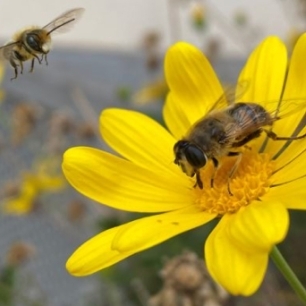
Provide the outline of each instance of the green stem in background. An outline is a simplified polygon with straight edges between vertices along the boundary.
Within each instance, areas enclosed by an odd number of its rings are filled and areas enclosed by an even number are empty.
[[[278,268],[289,283],[290,285],[302,301],[306,304],[306,290],[290,267],[276,246],[274,246],[270,254],[273,261]]]

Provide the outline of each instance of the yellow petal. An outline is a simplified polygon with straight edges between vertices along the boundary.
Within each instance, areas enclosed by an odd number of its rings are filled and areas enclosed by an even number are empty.
[[[163,109],[163,116],[166,122],[167,126],[171,132],[176,138],[177,139],[181,139],[185,136],[191,125],[190,120],[186,111],[182,108],[182,104],[180,103],[176,103],[172,93],[169,93],[167,97],[166,102]]]
[[[276,37],[269,37],[262,42],[252,53],[249,57],[245,65],[238,78],[238,85],[242,83],[247,83],[245,90],[237,98],[237,102],[255,102],[261,104],[269,110],[273,111],[277,109],[279,99],[283,89],[286,74],[287,62],[287,52],[283,43]],[[259,150],[267,137],[263,134],[260,138],[253,142],[253,146]]]
[[[288,165],[286,164],[292,165],[296,164],[298,159],[300,164],[300,160],[302,157],[305,161],[304,155],[305,157],[306,151],[306,138],[298,140],[294,141],[290,141],[292,142],[286,147],[284,151],[282,151],[280,155],[279,153],[281,152],[274,152],[274,153],[278,154],[272,157],[277,160],[277,169],[282,168],[282,167]],[[282,143],[284,144],[283,140]]]
[[[15,197],[9,199],[4,202],[3,211],[7,213],[16,214],[24,214],[28,213],[33,210],[35,200],[38,195],[38,191],[35,177],[34,177],[30,174],[23,173],[24,179],[20,189],[20,193]]]
[[[306,99],[306,87],[305,89],[306,72],[304,68],[306,64],[305,54],[306,50],[306,34],[301,35],[301,36],[296,44],[291,57],[289,68],[286,85],[284,95],[284,99]],[[299,111],[297,115],[300,117]],[[291,117],[290,121],[294,121]],[[305,101],[304,104],[305,107]]]
[[[172,237],[182,232],[203,224],[211,220],[215,216],[206,214],[201,215],[196,209],[190,208],[179,211],[145,218],[137,220],[131,222],[105,231],[87,241],[74,252],[67,262],[66,267],[70,273],[76,276],[81,276],[90,274],[110,266],[132,255]],[[119,240],[125,243],[120,246],[130,248],[127,251],[119,250],[118,247]],[[125,234],[128,234],[131,243],[127,246],[125,241]],[[141,236],[146,240],[141,242]],[[138,230],[132,234],[133,229]],[[141,235],[142,231],[147,234]],[[130,234],[134,235],[131,238]]]
[[[262,198],[263,201],[281,201],[285,205],[287,209],[297,209],[306,210],[306,177],[299,179],[289,183],[274,187],[270,188],[269,192],[265,194]]]
[[[61,175],[55,176],[50,176],[44,175],[46,176],[41,176],[37,177],[39,185],[38,184],[39,191],[56,191],[60,190],[65,186],[65,182],[63,177]]]
[[[268,252],[261,252],[257,250],[241,248],[236,244],[232,240],[228,233],[228,227],[233,221],[235,215],[227,215],[222,217],[222,219],[209,236],[205,244],[205,255],[207,267],[209,272],[216,282],[222,286],[232,294],[248,296],[254,293],[259,287],[264,277],[268,261]]]
[[[29,173],[26,173],[22,176],[24,176],[23,183],[22,182],[20,194],[23,195],[28,198],[34,198],[38,195],[39,191],[37,177]]]
[[[82,147],[70,148],[65,153],[62,167],[64,174],[73,187],[86,196],[94,200],[112,207],[128,211],[147,212],[155,212],[172,210],[189,205],[193,200],[190,191],[191,185],[187,176],[182,173],[179,180],[168,173],[158,173],[144,169],[128,161],[97,149]]]
[[[129,252],[135,249],[142,250],[149,248],[183,232],[184,232],[202,225],[208,222],[216,217],[216,215],[204,212],[194,206],[190,206],[176,211],[166,213],[145,218],[129,223],[129,226],[125,227],[118,231],[118,232],[114,239],[112,247],[121,252]]]
[[[287,233],[289,225],[289,218],[288,211],[282,203],[278,201],[264,201],[260,202],[252,202],[249,206],[242,208],[233,216],[232,220],[228,226],[228,234],[236,244],[247,251],[250,250],[266,252],[271,250],[272,246],[282,241],[285,237]]]
[[[24,214],[31,212],[34,206],[35,196],[31,197],[25,194],[21,194],[21,195],[14,198],[8,200],[4,202],[3,211],[4,213],[11,214],[21,215]]]
[[[277,167],[273,175],[273,185],[281,184],[282,183],[291,181],[303,176],[306,175],[306,150],[304,147],[303,153],[295,157],[296,152],[292,152],[292,161],[284,165],[279,165],[278,159],[277,162]],[[288,148],[288,151],[290,151],[290,148]],[[306,143],[306,138],[305,140],[305,145]]]
[[[295,46],[291,57],[285,90],[284,93],[282,105],[280,109],[280,114],[282,113],[282,109],[290,107],[297,109],[289,116],[276,122],[273,126],[273,130],[278,136],[288,137],[293,134],[304,116],[306,105],[306,72],[304,68],[306,64],[306,60],[305,56],[306,50],[306,33],[299,38],[299,39]],[[276,152],[282,149],[283,145],[287,143],[284,141],[269,141],[267,149]],[[304,134],[306,132],[305,121],[300,128],[300,134]],[[301,144],[301,141],[295,141],[297,150],[299,151],[299,145],[303,148],[306,146]],[[284,158],[278,153],[280,161]]]
[[[121,253],[117,251],[112,249],[111,245],[115,236],[120,229],[125,227],[129,224],[125,224],[105,231],[95,236],[87,241],[78,248],[71,256],[66,263],[66,267],[69,272],[70,273],[76,276],[83,276],[88,275],[110,266],[128,257],[137,252],[137,249],[133,252],[125,253]]]
[[[171,99],[168,99],[164,110],[164,117],[167,125],[175,136],[177,132],[175,128],[176,123],[172,121],[178,120],[171,115],[171,110],[176,113],[183,112],[188,120],[189,126],[207,113],[207,112],[223,93],[222,87],[215,73],[207,59],[201,51],[195,47],[185,42],[179,42],[168,49],[165,59],[165,70],[166,80],[170,89]]]
[[[294,48],[290,63],[285,89],[283,97],[284,102],[282,104],[280,113],[281,115],[282,108],[287,108],[286,104],[291,103],[294,105],[296,104],[297,111],[291,115],[285,118],[280,120],[273,125],[273,130],[277,135],[285,137],[291,136],[304,116],[305,112],[306,104],[306,85],[305,87],[306,79],[306,71],[304,68],[306,64],[306,60],[305,56],[306,50],[306,33],[299,38],[299,39]],[[269,141],[267,148],[269,151],[277,152],[282,149],[283,145],[287,142],[281,141]],[[305,123],[303,123],[303,132],[306,133]]]
[[[164,100],[169,89],[167,84],[165,80],[163,79],[158,79],[141,88],[133,95],[132,100],[135,104],[141,105],[145,105],[153,102],[157,100],[163,99]]]
[[[176,141],[162,126],[149,117],[137,112],[133,111],[118,109],[108,109],[103,111],[100,118],[100,130],[103,137],[110,147],[127,159],[140,166],[147,169],[163,171],[177,174],[179,176],[181,175],[180,170],[174,163],[173,147]]]
[[[238,83],[247,82],[248,84],[245,91],[236,99],[240,102],[255,102],[260,103],[264,106],[266,102],[270,103],[275,100],[276,106],[281,94],[286,74],[287,60],[287,53],[284,44],[276,37],[269,37],[262,42],[252,53],[249,57],[247,62],[240,74],[238,79]]]

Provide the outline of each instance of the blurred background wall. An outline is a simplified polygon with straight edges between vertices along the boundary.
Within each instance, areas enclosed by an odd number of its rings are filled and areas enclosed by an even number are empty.
[[[76,26],[77,30],[73,31],[67,35],[59,36],[56,40],[56,44],[69,45],[77,45],[83,48],[116,48],[132,50],[139,47],[140,39],[145,32],[153,30],[162,34],[161,48],[165,48],[172,42],[176,40],[186,40],[198,45],[202,44],[202,39],[194,32],[190,23],[186,22],[189,17],[190,10],[195,3],[202,3],[208,13],[209,25],[207,36],[212,36],[225,40],[221,50],[225,54],[244,55],[265,36],[273,34],[285,39],[293,25],[298,28],[306,24],[303,19],[297,19],[295,10],[299,9],[287,0],[273,0],[267,1],[263,0],[251,1],[237,0],[233,1],[223,0],[192,1],[162,0],[68,0],[64,1],[60,0],[12,0],[0,2],[0,39],[6,41],[15,31],[28,25],[44,25],[67,9],[78,7],[83,7],[87,10],[82,21]],[[236,30],[233,20],[241,17],[242,12],[247,19],[248,25],[256,36]],[[180,4],[174,9],[169,7],[175,2]]]
[[[232,0],[64,0],[1,0],[0,5],[0,41],[4,43],[17,31],[29,25],[43,26],[68,9],[82,7],[86,10],[81,20],[67,33],[54,37],[54,47],[48,56],[49,66],[36,64],[33,73],[28,73],[31,64],[26,61],[24,73],[11,82],[14,73],[9,65],[0,65],[0,306],[144,306],[139,297],[144,292],[149,296],[161,288],[160,270],[165,257],[177,255],[185,249],[196,251],[202,260],[203,237],[210,231],[209,227],[172,240],[161,246],[134,256],[115,266],[89,277],[77,278],[70,276],[65,268],[66,260],[80,243],[101,231],[135,218],[133,215],[113,210],[94,202],[77,192],[68,184],[57,189],[53,186],[45,186],[44,181],[51,178],[62,180],[60,167],[63,153],[67,148],[75,146],[90,146],[110,150],[101,139],[98,129],[100,112],[107,107],[116,107],[136,109],[162,122],[161,110],[167,90],[163,77],[163,59],[166,48],[177,40],[185,40],[198,46],[209,57],[220,79],[225,86],[235,84],[240,70],[252,49],[268,35],[277,35],[286,42],[290,52],[299,34],[306,30],[306,0],[260,0],[254,1]],[[236,298],[225,305],[246,306],[268,305],[273,306],[301,305],[284,279],[271,267],[260,291],[250,299]],[[296,226],[292,227],[286,242],[286,258],[293,264],[306,284],[305,249],[300,242],[306,240],[305,215],[297,212],[294,219]],[[33,197],[28,199],[23,192],[28,182],[28,176],[40,182]],[[17,254],[21,262],[12,270],[9,259]]]

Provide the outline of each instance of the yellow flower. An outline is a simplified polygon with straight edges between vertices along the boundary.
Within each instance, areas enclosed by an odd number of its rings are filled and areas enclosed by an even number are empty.
[[[158,79],[154,81],[153,81],[137,91],[133,96],[133,100],[135,104],[143,105],[148,104],[153,101],[159,99],[164,99],[168,91],[168,87],[166,81],[163,79]]]
[[[19,191],[18,195],[8,199],[4,201],[3,211],[6,213],[11,214],[26,214],[33,210],[34,205],[37,195],[38,191],[35,185],[34,183],[33,185],[33,180],[29,179],[25,176]]]
[[[4,201],[3,212],[10,214],[26,214],[32,211],[35,205],[35,201],[40,194],[44,192],[58,191],[64,187],[65,183],[63,176],[55,173],[53,173],[56,165],[55,166],[54,160],[43,160],[38,163],[34,167],[33,173],[28,172],[22,174],[22,183],[18,195],[14,197],[8,199]]]
[[[233,196],[227,191],[227,177],[236,157],[225,157],[216,175],[214,187],[210,188],[210,180],[213,167],[209,164],[202,169],[200,174],[204,184],[204,189],[194,188],[195,179],[187,176],[174,164],[173,146],[199,118],[204,115],[224,92],[208,61],[200,51],[189,44],[180,42],[168,50],[165,61],[165,74],[170,89],[164,109],[164,117],[170,132],[145,115],[130,110],[109,109],[104,111],[100,118],[100,127],[103,138],[122,158],[95,148],[81,147],[71,148],[64,153],[63,169],[65,176],[74,188],[91,199],[117,209],[136,212],[161,213],[134,221],[105,231],[90,239],[77,249],[67,262],[67,268],[70,273],[77,276],[87,275],[112,265],[136,253],[151,247],[181,233],[205,224],[215,218],[221,218],[205,243],[205,257],[208,269],[214,279],[234,295],[250,295],[258,289],[264,277],[271,248],[285,238],[289,224],[288,209],[306,209],[306,139],[289,142],[267,140],[264,135],[249,143],[230,185]],[[248,79],[248,89],[239,97],[238,101],[255,102],[264,106],[272,101],[306,98],[306,34],[298,41],[288,66],[286,48],[277,37],[269,37],[255,49],[249,58],[239,77],[238,84]],[[305,125],[301,121],[305,113],[304,109],[274,123],[273,131],[282,137],[305,132]]]

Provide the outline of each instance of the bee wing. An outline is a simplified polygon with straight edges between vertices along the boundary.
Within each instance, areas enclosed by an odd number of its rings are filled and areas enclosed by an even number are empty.
[[[11,54],[13,50],[14,46],[19,42],[12,42],[10,43],[9,43],[5,45],[0,47],[0,60],[7,59],[5,60],[9,60],[11,58]]]
[[[225,141],[230,140],[230,142],[240,138],[244,135],[247,136],[250,130],[250,128],[253,129],[254,123],[255,120],[258,124],[260,121],[264,122],[263,115],[254,113],[252,118],[247,112],[239,112],[236,116],[236,122],[234,123],[229,123],[225,124],[226,137]],[[236,123],[239,122],[239,124]]]
[[[232,139],[240,138],[241,134],[248,135],[248,129],[253,129],[255,121],[256,125],[260,127],[264,127],[269,120],[267,120],[267,116],[272,119],[271,123],[293,115],[301,112],[301,119],[305,118],[306,114],[306,98],[296,99],[291,99],[278,101],[274,101],[263,103],[257,104],[263,106],[266,112],[253,112],[252,117],[246,112],[242,112],[236,113],[236,121],[241,123],[239,125],[235,124],[229,124],[225,127],[227,139]]]
[[[55,33],[64,33],[70,30],[73,26],[76,21],[80,19],[85,9],[83,8],[76,8],[65,12],[43,27],[43,29],[47,31],[48,34]]]
[[[239,82],[237,85],[233,86],[227,86],[222,94],[217,101],[213,104],[208,113],[209,113],[214,110],[216,110],[223,109],[232,104],[238,99],[243,96],[243,95],[246,91],[248,87],[249,83],[247,80],[246,80]]]
[[[306,111],[306,96],[305,98],[301,98],[289,99],[265,103],[265,108],[267,112],[269,112],[272,117],[273,118],[277,120],[280,119],[302,112],[305,113]]]

